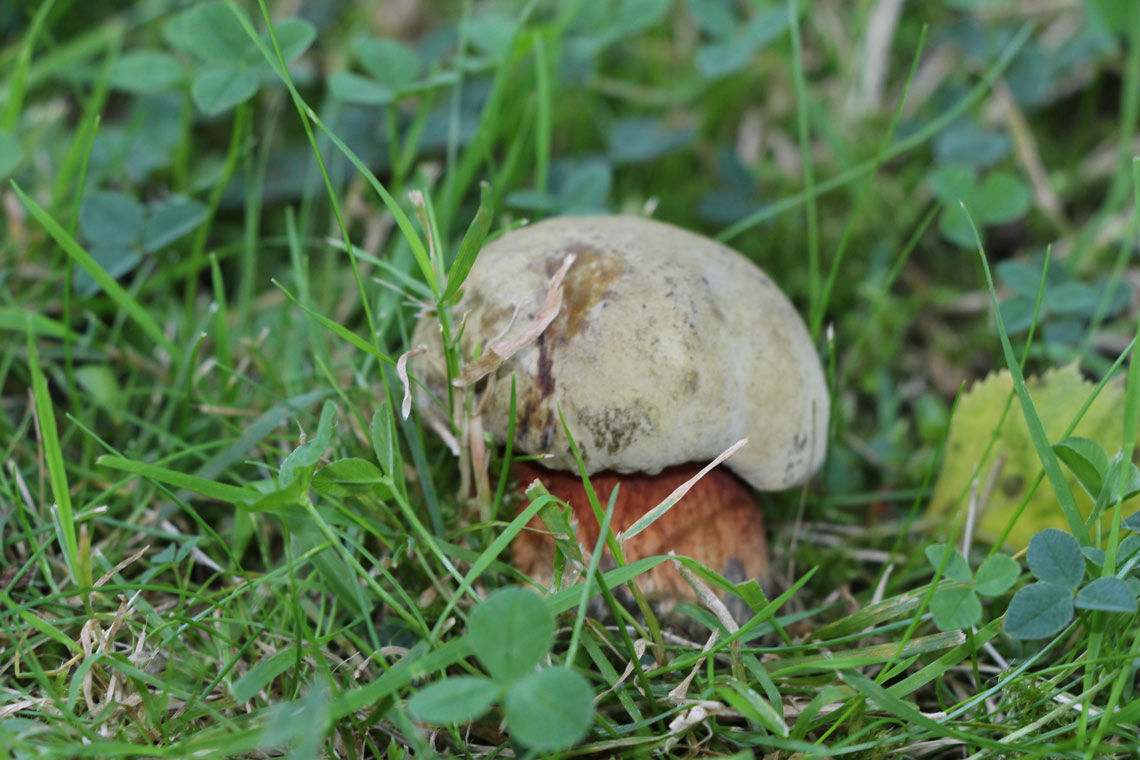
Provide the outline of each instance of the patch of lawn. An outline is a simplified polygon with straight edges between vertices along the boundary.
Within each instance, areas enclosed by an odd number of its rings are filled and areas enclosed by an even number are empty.
[[[758,0],[489,1],[155,0],[134,3],[0,3],[0,744],[10,757],[689,756],[855,758],[1134,757],[1140,749],[1136,680],[1140,550],[1135,443],[1140,417],[1140,365],[1136,365],[1137,128],[1140,123],[1140,11],[1124,2]],[[509,467],[520,452],[473,431],[481,386],[447,387],[435,418],[412,403],[422,379],[406,371],[418,318],[438,319],[448,378],[477,358],[460,351],[463,282],[484,243],[529,221],[584,212],[648,215],[720,239],[759,263],[803,314],[828,373],[832,404],[827,463],[804,489],[764,497],[774,571],[769,585],[736,584],[684,557],[685,575],[736,595],[737,616],[709,598],[662,611],[636,582],[667,556],[626,562],[572,541],[562,503],[539,487],[518,495]],[[559,540],[552,588],[533,583],[510,565],[510,546],[539,514]],[[1073,361],[1093,384],[1090,396],[1041,410],[1034,378]],[[1073,430],[1103,390],[1114,430],[1097,441]],[[943,462],[970,474],[945,506],[926,510]],[[1010,383],[980,411],[962,389],[998,369]],[[1008,416],[1025,423],[1024,451],[1003,451]],[[960,400],[977,434],[949,434]],[[1040,504],[1066,528],[1036,529]],[[603,500],[591,504],[607,529],[614,509]]]

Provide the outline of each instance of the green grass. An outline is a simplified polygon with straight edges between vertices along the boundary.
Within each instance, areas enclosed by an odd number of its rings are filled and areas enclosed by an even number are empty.
[[[1059,412],[1034,405],[1032,377],[1074,359],[1097,385],[1065,415],[1066,438],[1103,390],[1123,388],[1116,423],[1124,461],[1134,460],[1140,401],[1133,288],[1140,213],[1133,139],[1140,121],[1140,14],[1097,0],[1027,13],[1015,2],[907,4],[886,31],[891,47],[876,99],[865,93],[866,40],[884,31],[883,3],[690,1],[414,3],[406,21],[388,3],[142,2],[127,8],[62,1],[0,5],[0,744],[8,757],[105,757],[700,756],[976,758],[1130,758],[1140,752],[1137,613],[1078,607],[1054,637],[1020,641],[1005,630],[1005,609],[1032,580],[1023,548],[987,545],[971,532],[980,505],[966,493],[950,519],[925,516],[952,417],[973,380],[1006,368],[1015,388],[978,440],[976,477],[984,483],[1005,415],[1025,417],[1040,466],[1013,487],[1023,499],[1006,521],[1033,519],[1032,493],[1044,488],[1087,555],[1088,584],[1118,577],[1137,595],[1131,501],[1105,493],[1106,529],[1081,513],[1072,479],[1046,430]],[[596,546],[562,548],[584,567],[580,580],[546,595],[556,633],[522,650],[469,630],[468,621],[495,589],[526,584],[508,550],[536,513],[564,531],[549,494],[508,497],[511,450],[494,449],[482,482],[465,431],[475,391],[449,388],[458,417],[433,424],[415,409],[404,419],[401,363],[421,311],[438,314],[451,377],[473,358],[458,351],[460,288],[484,241],[529,219],[592,210],[652,215],[725,241],[760,263],[791,297],[815,335],[834,392],[828,465],[801,491],[764,496],[775,570],[770,596],[682,560],[699,581],[738,593],[751,613],[741,621],[718,618],[716,606],[685,602],[664,616],[641,594],[635,578],[668,558],[612,563],[611,505],[590,497],[603,530]],[[583,677],[597,698],[592,725],[569,749],[528,750],[545,736],[577,736],[569,717],[511,732],[511,723],[536,714],[512,668],[487,664],[517,655],[546,679]],[[1024,577],[986,600],[976,624],[940,631],[933,618],[963,582],[950,551],[933,567],[924,550],[939,542],[961,547],[967,573],[1004,548],[1019,561]],[[431,727],[432,690],[496,707],[473,723]],[[405,47],[359,45],[364,34]],[[1041,199],[1059,199],[1061,222]]]

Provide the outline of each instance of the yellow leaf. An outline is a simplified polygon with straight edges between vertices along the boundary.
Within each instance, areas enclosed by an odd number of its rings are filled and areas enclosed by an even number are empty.
[[[1013,387],[1009,370],[1001,370],[974,384],[960,399],[951,424],[942,466],[929,507],[930,516],[941,517],[966,508],[970,482],[976,471],[981,491],[999,457],[1003,459],[995,488],[979,520],[975,536],[995,542],[1015,514],[1016,509],[1042,468],[1019,405],[1015,398],[986,460],[980,462]],[[1096,385],[1081,377],[1076,362],[1047,372],[1042,376],[1027,379],[1027,387],[1050,442],[1056,445]],[[1121,446],[1125,387],[1120,379],[1107,383],[1071,434],[1098,441],[1111,457]],[[1034,534],[1050,526],[1068,531],[1068,524],[1047,479],[1042,482],[1007,538],[1008,548],[1023,549]],[[1073,476],[1065,470],[1079,507],[1086,518],[1093,504]]]

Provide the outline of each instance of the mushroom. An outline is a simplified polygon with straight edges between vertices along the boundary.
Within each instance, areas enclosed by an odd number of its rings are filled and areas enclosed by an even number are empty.
[[[558,217],[509,232],[482,249],[465,283],[456,313],[464,320],[460,349],[470,358],[478,347],[502,345],[541,322],[552,280],[564,275],[556,316],[529,342],[515,341],[515,351],[488,374],[480,403],[482,427],[501,445],[508,434],[512,375],[517,389],[513,450],[537,456],[537,461],[516,463],[513,470],[524,486],[536,478],[574,509],[578,540],[592,551],[600,528],[588,502],[558,413],[560,408],[603,506],[620,482],[611,528],[620,534],[723,451],[744,438],[749,442],[725,461],[729,470],[714,468],[652,526],[623,544],[626,561],[673,551],[693,558],[733,581],[769,580],[768,554],[762,517],[748,486],[763,491],[782,490],[805,481],[824,460],[830,400],[814,344],[794,307],[767,275],[741,254],[712,240],[664,223],[630,216]],[[513,543],[513,561],[519,569],[540,581],[550,580],[554,543],[541,531],[524,531]],[[673,601],[694,596],[669,562],[639,577],[640,586],[652,600]],[[441,361],[418,360],[421,376],[437,398],[445,398]],[[430,314],[419,321],[414,341],[440,349],[438,321]],[[433,395],[420,393],[421,407]]]

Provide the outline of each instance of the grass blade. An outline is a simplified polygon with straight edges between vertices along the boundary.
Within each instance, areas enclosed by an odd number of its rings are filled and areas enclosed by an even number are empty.
[[[809,276],[809,299],[811,318],[811,333],[813,340],[818,337],[815,315],[821,311],[820,292],[822,287],[819,254],[819,230],[809,122],[809,105],[802,58],[798,0],[787,0],[787,10],[791,41],[793,81],[797,107],[797,124],[804,185]]]
[[[977,228],[964,204],[961,208],[966,215],[975,236],[990,295],[1004,356],[1013,381],[1015,390],[1025,418],[1030,437],[1073,535],[1082,546],[1089,546],[1091,542],[1086,526],[1055,452],[1052,447],[1025,383],[1023,372],[1014,352],[1000,312],[992,275]]]
[[[923,728],[933,734],[962,742],[969,746],[973,745],[996,749],[1009,749],[999,742],[977,735],[965,735],[923,715],[918,709],[898,698],[868,678],[855,672],[843,672],[840,677],[866,699],[880,709],[886,711],[910,726]]]
[[[138,475],[160,482],[197,493],[207,497],[241,506],[260,497],[258,492],[251,489],[219,483],[192,475],[151,464],[116,456],[105,455],[96,460],[96,464],[113,469]]]
[[[483,181],[480,188],[480,202],[477,212],[461,242],[457,256],[448,272],[446,288],[440,300],[446,304],[456,297],[459,290],[465,280],[490,229],[493,217],[493,195],[491,186]]]
[[[989,94],[993,84],[1029,40],[1033,28],[1031,24],[1025,24],[1004,48],[998,60],[983,76],[982,80],[959,101],[912,135],[902,140],[884,153],[881,158],[868,160],[816,185],[810,195],[816,197],[841,187],[874,169],[877,160],[888,162],[906,153],[930,139],[954,122]],[[763,207],[725,229],[715,238],[722,242],[727,242],[762,223],[806,202],[810,193],[807,190]]]
[[[927,28],[924,24],[917,44],[908,75],[886,131],[875,154],[872,166],[865,179],[864,184],[849,215],[817,303],[813,301],[809,324],[810,335],[817,340],[838,275],[855,225],[869,196],[873,182],[888,150],[916,73],[925,44]]]
[[[29,69],[35,44],[55,4],[55,0],[48,0],[40,5],[32,19],[31,23],[20,49],[15,69],[8,88],[7,108],[0,122],[0,131],[13,131],[19,119],[28,82]]]
[[[73,341],[78,336],[63,324],[44,315],[30,312],[16,307],[0,307],[0,331],[25,332],[29,331],[36,335],[61,339],[69,336]]]
[[[110,298],[158,345],[173,357],[177,352],[175,345],[164,333],[154,318],[93,259],[44,209],[31,198],[13,180],[12,187],[24,205],[61,248],[100,285]]]
[[[45,376],[40,365],[33,334],[29,328],[27,339],[28,365],[32,378],[32,388],[45,464],[48,470],[49,482],[58,510],[59,524],[69,568],[74,582],[83,588],[90,585],[91,577],[79,577],[88,574],[81,572],[77,535],[63,454],[59,439],[53,405]]]

